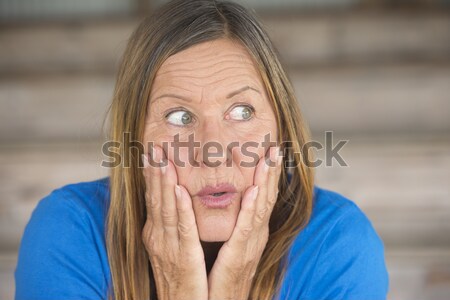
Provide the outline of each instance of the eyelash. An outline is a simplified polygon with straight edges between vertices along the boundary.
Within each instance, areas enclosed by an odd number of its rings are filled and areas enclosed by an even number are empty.
[[[186,112],[191,114],[193,119],[195,120],[196,119],[194,115],[188,110],[183,107],[176,107],[171,109],[165,113],[164,117],[167,121],[167,119],[169,116],[171,114],[175,112],[181,111]],[[186,127],[191,125],[193,124],[185,125],[186,126],[180,125],[176,125],[169,122],[168,121],[169,125],[177,127]]]
[[[244,106],[250,109],[252,113],[252,117],[251,117],[247,120],[241,120],[236,122],[239,122],[248,121],[253,119],[253,115],[255,114],[255,108],[251,105],[247,103],[237,103],[234,105],[229,109],[230,111],[239,106]],[[196,118],[195,115],[190,112],[190,111],[183,107],[176,107],[169,110],[164,116],[166,120],[170,114],[174,112],[181,111],[185,112],[190,113],[195,123]],[[177,127],[186,127],[194,124],[192,124],[192,123],[188,125],[182,126],[184,125],[176,125],[169,123],[171,125]]]
[[[249,108],[251,111],[252,115],[249,119],[245,120],[236,121],[239,122],[248,121],[253,119],[253,115],[255,114],[255,109],[252,105],[245,103],[236,103],[235,105],[231,107],[230,111],[231,111],[235,108],[239,106],[241,106]]]

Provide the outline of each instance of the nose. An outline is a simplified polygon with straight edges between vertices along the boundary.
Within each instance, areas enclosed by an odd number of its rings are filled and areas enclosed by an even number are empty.
[[[232,160],[232,149],[229,145],[234,143],[227,138],[227,129],[222,127],[219,121],[204,122],[206,123],[196,132],[196,141],[200,141],[200,147],[196,149],[195,157],[197,162],[199,162],[200,166],[213,167],[217,167],[230,164]]]

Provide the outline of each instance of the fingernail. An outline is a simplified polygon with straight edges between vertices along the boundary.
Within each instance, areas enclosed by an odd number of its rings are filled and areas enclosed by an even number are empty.
[[[142,154],[141,157],[144,167],[145,168],[149,167],[150,165],[148,160],[148,156],[146,154]]]
[[[283,155],[284,154],[280,153],[280,147],[277,147],[277,152],[276,150],[277,156],[277,166],[280,166],[283,159]]]
[[[156,149],[155,151],[153,144],[150,148],[151,157],[154,162],[156,162]]]
[[[258,186],[255,186],[252,191],[251,194],[252,192],[251,196],[252,200],[255,200],[258,194],[259,188]]]
[[[267,173],[269,169],[270,161],[270,156],[264,160],[264,172],[265,172]]]
[[[264,171],[267,172],[268,172],[269,168],[272,167],[272,164],[277,162],[277,158],[276,153],[277,153],[276,149],[279,147],[275,148],[270,148],[269,150],[269,154],[267,158],[265,160],[265,164]]]
[[[277,159],[277,166],[280,166],[282,162],[283,158],[283,156],[279,156]]]
[[[175,185],[175,190],[176,198],[179,200],[181,200],[181,189],[179,185]]]

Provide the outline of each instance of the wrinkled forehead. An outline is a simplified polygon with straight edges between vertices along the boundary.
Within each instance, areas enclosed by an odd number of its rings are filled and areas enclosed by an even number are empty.
[[[194,45],[169,57],[162,65],[157,72],[153,84],[152,94],[158,89],[167,86],[187,86],[193,89],[196,87],[208,87],[216,89],[225,88],[239,83],[249,85],[259,89],[264,90],[264,85],[257,66],[252,57],[244,46],[238,42],[228,39],[219,39]]]

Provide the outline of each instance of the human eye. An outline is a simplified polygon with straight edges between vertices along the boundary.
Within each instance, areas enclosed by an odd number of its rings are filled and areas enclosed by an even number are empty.
[[[168,120],[170,124],[177,126],[186,126],[192,123],[193,121],[193,117],[191,113],[185,110],[178,110],[170,112],[164,117]]]
[[[254,113],[254,109],[252,106],[246,105],[240,105],[236,106],[231,110],[229,114],[229,118],[234,120],[243,121],[251,119]]]

